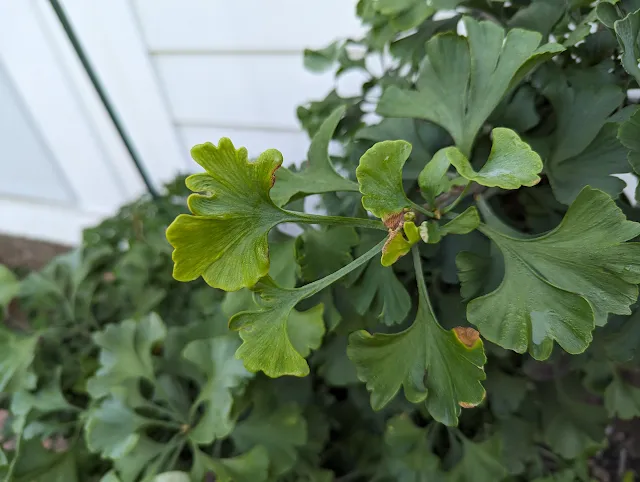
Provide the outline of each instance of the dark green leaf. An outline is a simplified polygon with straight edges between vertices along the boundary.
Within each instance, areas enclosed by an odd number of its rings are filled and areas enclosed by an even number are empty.
[[[515,238],[487,226],[480,228],[500,249],[505,259],[505,274],[502,283],[495,291],[470,302],[467,311],[469,321],[478,327],[485,338],[501,346],[522,353],[528,349],[536,359],[545,359],[550,355],[554,339],[568,353],[582,353],[591,341],[594,327],[606,323],[607,313],[630,314],[629,306],[637,299],[640,280],[640,265],[635,260],[640,259],[640,244],[623,242],[640,235],[640,225],[626,220],[621,211],[604,192],[586,187],[572,204],[561,224],[552,232],[536,238]]]
[[[380,100],[377,111],[382,115],[393,117],[412,117],[426,119],[444,127],[453,136],[456,146],[468,157],[478,131],[506,93],[524,77],[530,70],[563,50],[558,44],[549,44],[538,48],[542,37],[539,33],[516,29],[509,31],[506,37],[504,30],[492,22],[479,22],[467,17],[463,19],[469,37],[458,36],[452,33],[435,35],[427,44],[427,56],[422,65],[416,91],[403,90],[393,86],[387,89]]]
[[[278,206],[284,205],[298,197],[311,194],[338,191],[357,191],[358,187],[356,183],[343,177],[337,173],[331,162],[328,151],[330,142],[339,122],[345,113],[345,107],[338,107],[327,117],[313,137],[308,153],[308,162],[305,168],[299,172],[293,172],[284,167],[277,171],[275,176],[276,182],[271,191],[271,197]]]

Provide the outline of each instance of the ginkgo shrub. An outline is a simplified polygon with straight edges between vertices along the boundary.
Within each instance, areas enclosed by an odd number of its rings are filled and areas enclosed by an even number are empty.
[[[347,72],[364,77],[358,96],[341,96],[339,91],[298,108],[298,116],[311,141],[306,161],[298,169],[274,147],[252,156],[228,137],[195,146],[191,151],[197,173],[173,183],[159,199],[144,198],[84,234],[83,247],[55,259],[41,271],[24,274],[0,267],[0,300],[6,323],[0,334],[0,385],[4,413],[0,470],[7,481],[47,480],[121,482],[240,481],[521,481],[554,482],[601,480],[603,454],[620,452],[611,434],[620,421],[640,417],[640,387],[636,355],[640,344],[640,312],[637,305],[640,277],[640,217],[631,182],[640,171],[640,116],[632,90],[640,87],[639,1],[360,0],[356,11],[367,28],[363,38],[338,40],[324,49],[305,51],[304,64],[314,72],[334,71],[338,84]],[[613,476],[633,480],[633,469],[620,457]]]

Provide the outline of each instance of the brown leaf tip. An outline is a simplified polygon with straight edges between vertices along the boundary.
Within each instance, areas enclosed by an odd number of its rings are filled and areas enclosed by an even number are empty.
[[[459,402],[459,405],[463,408],[467,409],[476,407],[477,405],[472,403],[464,402]]]
[[[383,217],[383,222],[388,229],[392,231],[395,231],[402,227],[404,223],[404,216],[406,209],[399,212],[390,214],[384,218]]]
[[[470,348],[473,347],[480,337],[480,335],[478,331],[470,327],[454,327],[453,330],[457,338],[466,346]]]

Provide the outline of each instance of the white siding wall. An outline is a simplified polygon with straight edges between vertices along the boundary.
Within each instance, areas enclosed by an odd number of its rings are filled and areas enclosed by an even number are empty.
[[[356,0],[60,0],[71,23],[147,171],[157,186],[183,171],[196,169],[187,152],[194,144],[230,136],[236,145],[246,146],[252,157],[271,147],[282,150],[287,164],[302,162],[310,142],[300,128],[295,113],[296,105],[322,97],[335,87],[331,74],[316,75],[303,70],[302,49],[323,47],[338,37],[357,36],[362,32],[355,14]],[[0,0],[0,129],[0,232],[69,243],[79,242],[82,227],[92,224],[144,191],[141,179],[47,0]],[[344,95],[356,93],[361,81],[357,73],[342,78],[337,90]]]
[[[302,49],[323,47],[338,37],[359,35],[361,28],[355,14],[356,0],[192,0],[133,0],[143,37],[167,100],[171,116],[179,132],[185,149],[204,141],[216,142],[222,136],[230,137],[236,145],[245,145],[253,157],[266,148],[278,148],[284,153],[285,163],[298,163],[305,158],[309,140],[301,131],[295,113],[296,106],[309,100],[321,98],[335,86],[332,74],[313,74],[303,70]],[[339,91],[347,96],[360,86],[360,79],[357,74],[341,79]]]

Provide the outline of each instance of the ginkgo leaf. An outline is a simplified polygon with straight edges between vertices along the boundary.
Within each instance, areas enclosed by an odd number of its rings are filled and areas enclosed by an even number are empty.
[[[209,473],[215,477],[216,482],[266,482],[268,478],[269,458],[268,453],[264,446],[258,445],[250,450],[237,456],[229,458],[212,458],[203,453],[200,449],[194,452],[194,457],[190,480],[194,480],[199,481],[207,479],[206,474]]]
[[[141,378],[150,381],[155,380],[154,370],[152,358],[152,350],[155,344],[163,340],[166,336],[166,329],[162,321],[157,315],[152,313],[139,321],[126,320],[121,323],[109,325],[105,330],[94,335],[94,341],[101,349],[99,359],[100,367],[95,374],[87,383],[87,389],[93,398],[100,398],[109,394],[115,385],[119,385],[131,379]]]
[[[191,281],[201,276],[211,286],[229,291],[233,291],[253,285],[269,272],[269,263],[267,234],[275,225],[287,221],[290,217],[270,200],[269,192],[275,181],[275,172],[282,163],[282,155],[273,149],[263,152],[255,162],[249,162],[246,148],[236,150],[229,138],[222,138],[217,147],[210,143],[197,145],[191,151],[192,156],[207,172],[190,176],[186,180],[188,188],[195,192],[203,192],[207,194],[192,194],[189,198],[189,207],[193,215],[180,214],[167,230],[167,238],[173,247],[174,277],[181,281]]]
[[[377,315],[382,323],[386,325],[391,325],[402,322],[408,314],[411,307],[411,299],[405,287],[398,279],[391,267],[385,267],[376,261],[371,261],[364,270],[359,280],[349,287],[348,298],[358,314],[363,315],[369,311]]]
[[[366,253],[339,270],[317,281],[296,289],[280,288],[272,279],[266,278],[253,288],[260,295],[261,303],[256,310],[238,312],[229,321],[229,326],[240,333],[243,343],[237,351],[236,356],[243,360],[246,368],[253,372],[261,371],[273,378],[288,375],[303,377],[309,373],[309,367],[305,359],[312,349],[319,347],[325,331],[323,316],[323,305],[319,304],[303,313],[293,309],[299,302],[312,296],[355,269],[366,263],[382,249],[382,241]]]
[[[412,147],[411,155],[404,167],[402,174],[404,179],[414,181],[416,177],[423,167],[425,160],[430,158],[437,150],[450,144],[450,139],[445,130],[434,124],[421,119],[401,118],[383,118],[379,124],[364,127],[356,132],[355,138],[373,142],[382,142],[390,139],[397,140],[404,140],[410,143]]]
[[[497,418],[504,419],[508,419],[519,407],[527,394],[528,384],[525,378],[510,375],[498,369],[487,371],[487,379],[485,383],[491,410]]]
[[[616,417],[625,420],[630,420],[640,415],[640,388],[637,387],[623,380],[621,376],[615,374],[613,379],[604,392],[604,403],[610,417]]]
[[[136,445],[140,437],[140,430],[148,423],[148,419],[137,414],[119,400],[109,398],[93,409],[88,415],[85,428],[85,437],[88,449],[94,452],[99,453],[104,457],[117,460],[129,453]]]
[[[507,470],[501,460],[501,442],[500,438],[494,436],[480,443],[473,442],[465,437],[462,438],[464,451],[462,460],[457,464],[451,472],[450,478],[451,482],[465,482],[471,480],[479,482],[493,482],[503,480],[508,474]]]
[[[233,428],[233,420],[231,416],[231,411],[233,403],[233,391],[241,387],[252,376],[243,366],[241,361],[235,358],[234,354],[239,344],[236,336],[219,336],[213,338],[193,341],[187,345],[183,353],[184,358],[192,362],[194,366],[199,370],[204,380],[198,397],[193,404],[194,409],[204,403],[204,413],[195,426],[189,430],[189,438],[195,442],[204,445],[209,444],[216,439],[227,436]]]
[[[364,208],[382,220],[390,228],[396,228],[395,222],[398,218],[398,215],[411,206],[411,202],[406,196],[402,182],[402,168],[411,153],[411,145],[404,140],[378,142],[361,157],[356,173],[361,193],[363,194],[362,201]]]
[[[431,207],[436,207],[436,197],[448,190],[450,186],[450,182],[447,175],[451,163],[447,155],[447,150],[444,148],[437,151],[431,159],[425,166],[420,173],[418,177],[418,182],[421,192]]]
[[[543,95],[549,99],[557,116],[557,126],[550,138],[545,142],[549,144],[547,153],[541,152],[544,162],[545,171],[549,179],[556,199],[565,204],[569,205],[586,185],[602,190],[613,196],[619,195],[626,183],[612,174],[629,172],[629,167],[626,161],[627,149],[615,138],[618,125],[610,116],[621,104],[625,96],[620,87],[603,79],[597,70],[586,70],[566,77],[557,69],[548,68],[541,72]]]
[[[277,476],[289,470],[294,464],[298,456],[297,449],[307,443],[307,425],[300,406],[294,403],[285,403],[274,407],[259,398],[249,417],[239,423],[231,436],[239,450],[245,451],[261,445],[267,449],[270,462],[270,471],[273,475]]]
[[[389,477],[396,481],[417,481],[421,480],[438,481],[443,475],[440,469],[440,460],[431,450],[426,430],[415,425],[411,419],[405,413],[393,417],[387,423],[384,438],[384,455],[383,466]]]
[[[420,236],[424,242],[431,244],[439,243],[443,237],[449,234],[468,234],[477,228],[480,224],[480,218],[477,210],[473,205],[453,219],[443,225],[439,225],[436,221],[426,221],[422,223],[419,229]]]
[[[20,293],[20,283],[18,279],[10,269],[0,263],[0,315],[2,315],[4,310],[12,299]]]
[[[479,171],[474,170],[466,156],[458,149],[454,147],[444,148],[444,154],[449,161],[456,169],[460,175],[470,181],[474,181],[482,185],[490,187],[500,187],[504,189],[516,189],[522,186],[533,186],[541,180],[538,174],[542,171],[543,163],[537,153],[532,150],[528,144],[522,141],[514,131],[504,128],[496,128],[492,130],[493,144],[487,161]]]
[[[633,114],[630,118],[621,124],[618,131],[618,138],[623,145],[629,150],[628,155],[628,162],[636,173],[640,173],[640,110]]]
[[[638,43],[638,36],[640,32],[640,10],[637,11],[630,13],[622,19],[616,20],[613,24],[614,31],[622,49],[622,54],[620,58],[621,63],[627,72],[635,78],[636,82],[640,85],[640,68],[637,61],[640,57],[640,46]]]
[[[485,377],[483,366],[486,361],[482,342],[476,330],[459,327],[449,331],[442,328],[437,321],[431,307],[423,277],[418,274],[419,292],[419,302],[416,317],[412,325],[404,331],[394,334],[371,334],[366,331],[359,331],[352,334],[349,340],[348,355],[355,365],[360,379],[371,393],[371,406],[378,411],[391,401],[403,386],[406,399],[414,403],[426,401],[426,408],[435,420],[448,425],[456,425],[461,408],[476,406],[484,399],[485,392],[481,382]],[[414,251],[414,260],[420,256]],[[416,267],[421,265],[416,260]]]
[[[604,446],[605,438],[605,428],[607,424],[606,410],[600,405],[585,403],[587,397],[577,377],[566,377],[553,384],[544,385],[538,388],[542,411],[542,434],[544,442],[555,452],[566,459],[573,459],[583,454],[588,450],[595,450]]]
[[[318,348],[325,331],[323,317],[323,305],[318,305],[303,313],[293,309],[305,296],[298,290],[284,289],[272,284],[260,283],[255,289],[262,299],[261,307],[256,311],[245,311],[238,313],[231,318],[229,324],[231,329],[239,331],[243,343],[237,351],[236,356],[243,360],[245,367],[252,372],[262,371],[268,376],[273,378],[286,375],[305,376],[309,374],[309,367],[304,357],[308,355],[311,348]]]
[[[29,390],[35,388],[37,379],[32,366],[38,341],[38,336],[21,336],[10,331],[6,328],[2,328],[0,332],[0,393],[11,393],[23,390]]]
[[[302,278],[307,281],[313,281],[328,275],[341,268],[354,259],[350,251],[357,245],[359,240],[356,232],[353,228],[337,226],[324,230],[308,229],[295,240],[295,249],[296,259],[299,265]]]
[[[298,197],[313,194],[338,191],[359,191],[356,183],[343,177],[337,173],[331,162],[328,150],[332,136],[345,112],[346,108],[342,106],[333,111],[322,124],[314,136],[308,152],[308,164],[301,172],[293,172],[285,168],[279,169],[276,174],[276,182],[271,192],[271,198],[279,207]]]
[[[640,235],[640,224],[627,221],[622,212],[608,195],[586,186],[570,207],[560,225],[552,231],[542,236],[531,238],[517,238],[483,224],[478,228],[497,245],[504,257],[505,271],[502,283],[495,291],[471,301],[467,307],[467,315],[470,322],[476,325],[485,338],[503,347],[522,353],[528,350],[536,359],[544,360],[550,355],[554,340],[568,353],[582,353],[589,345],[595,325],[604,325],[608,313],[631,314],[629,306],[636,302],[640,280],[640,244],[623,242]]]
[[[479,22],[466,16],[464,22],[468,36],[464,37],[451,33],[438,34],[430,39],[426,47],[427,55],[422,64],[416,90],[401,89],[393,85],[385,90],[378,105],[377,112],[383,116],[420,118],[431,121],[445,128],[453,136],[456,146],[468,157],[478,131],[506,93],[536,66],[565,49],[557,44],[549,44],[539,47],[542,37],[539,33],[518,29],[511,30],[506,34],[500,26],[488,21]]]

